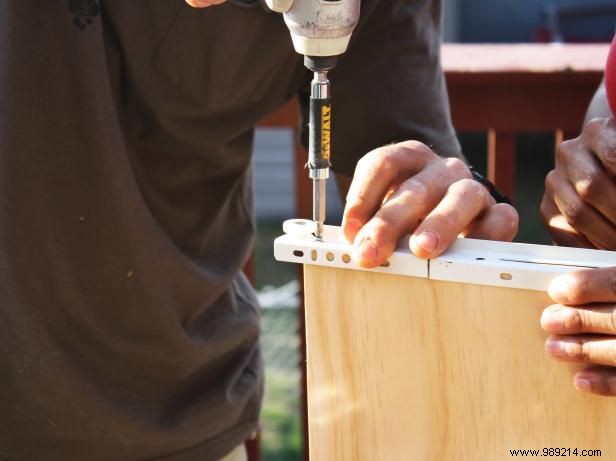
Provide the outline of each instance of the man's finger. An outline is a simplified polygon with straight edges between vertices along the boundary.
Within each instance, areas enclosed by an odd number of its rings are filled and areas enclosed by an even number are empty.
[[[407,142],[377,149],[367,154],[358,162],[352,183],[346,198],[346,205],[343,217],[342,226],[343,234],[349,243],[354,241],[358,232],[374,215],[390,190],[418,172],[437,156],[426,146],[417,142]]]
[[[574,376],[574,385],[578,390],[602,396],[607,396],[616,397],[616,369],[608,367],[591,367],[578,373]]]
[[[614,178],[616,177],[616,122],[610,118],[598,118],[592,120],[586,124],[582,136],[584,142],[597,157],[609,174]]]
[[[560,144],[559,149],[559,154],[568,160],[563,162],[569,182],[571,183],[581,200],[593,207],[604,217],[614,225],[616,225],[616,208],[612,205],[616,203],[616,184],[606,173],[598,158],[586,149],[579,149],[570,146],[578,146],[580,143],[575,144],[575,140]]]
[[[548,291],[551,298],[558,303],[573,306],[594,303],[608,303],[616,301],[616,267],[598,269],[584,270],[563,275],[556,278],[551,282]]]
[[[581,232],[588,239],[603,248],[608,249],[616,248],[616,227],[608,221],[593,208],[583,202],[571,184],[565,180],[558,180],[557,189],[554,190],[554,201],[560,212],[571,226]],[[561,175],[553,171],[546,180],[548,182],[559,178]]]
[[[561,305],[556,305],[550,306],[543,311],[541,318],[541,326],[547,332],[554,335],[568,335],[584,333],[616,335],[616,304],[608,305],[597,305],[581,308],[569,307]]]
[[[554,359],[568,362],[587,363],[610,366],[616,366],[616,339],[606,339],[605,337],[597,336],[579,335],[581,336],[553,336],[547,339],[545,347],[548,354]]]
[[[550,193],[547,189],[541,203],[540,208],[541,213],[544,223],[550,234],[553,240],[557,245],[562,246],[584,248],[597,248],[593,244],[571,227],[565,218],[561,215],[552,198]]]
[[[463,231],[464,237],[488,240],[503,241],[511,241],[517,233],[519,222],[519,216],[515,209],[510,205],[502,203],[491,206],[481,219],[467,233]]]
[[[422,258],[432,258],[438,256],[448,248],[463,230],[467,228],[470,224],[485,213],[488,208],[494,204],[494,200],[481,184],[471,179],[464,179],[453,184],[449,189],[443,199],[423,221],[415,231],[410,242],[410,246],[413,253]]]
[[[400,185],[382,205],[373,218],[369,220],[355,237],[356,251],[355,257],[359,264],[365,267],[375,267],[385,262],[394,250],[400,238],[414,230],[422,219],[436,206],[445,194],[449,186],[463,176],[466,169],[465,165],[458,159],[440,159],[426,166],[423,170]]]

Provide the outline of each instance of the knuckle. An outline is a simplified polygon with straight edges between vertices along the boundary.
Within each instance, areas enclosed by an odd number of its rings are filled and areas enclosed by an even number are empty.
[[[556,186],[558,182],[558,174],[556,170],[552,170],[546,175],[545,182],[545,188],[548,190],[552,191],[556,189]]]
[[[590,120],[586,123],[583,129],[583,136],[595,137],[607,127],[607,118],[601,118],[597,117]]]
[[[568,331],[576,332],[580,332],[585,330],[588,322],[583,312],[579,309],[568,309],[567,312],[566,322],[565,324]]]
[[[435,156],[437,155],[425,144],[419,141],[413,140],[407,140],[396,145],[399,149],[399,150],[403,151],[405,155],[413,154],[417,154],[419,152]]]
[[[596,118],[589,121],[584,128],[583,137],[588,145],[600,145],[602,152],[601,154],[602,160],[611,171],[616,165],[616,131],[614,123],[610,118]]]
[[[397,169],[398,163],[397,159],[399,155],[399,152],[395,150],[385,150],[387,151],[382,151],[375,154],[375,158],[373,164],[373,168],[378,171],[392,171]]]
[[[348,219],[363,219],[365,214],[364,212],[365,206],[361,197],[354,197],[352,202],[348,200],[344,212],[344,216]]]
[[[405,200],[412,200],[416,201],[423,202],[427,200],[429,196],[429,186],[423,181],[417,178],[413,178],[406,181],[401,191],[403,195]]]
[[[564,141],[557,146],[556,151],[556,159],[559,161],[566,162],[574,155],[578,147],[579,141],[576,137],[576,139]]]
[[[452,192],[458,193],[462,195],[482,196],[485,191],[484,187],[476,181],[472,179],[465,178],[458,181],[452,184],[451,188]]]
[[[386,214],[378,214],[373,221],[370,233],[372,239],[375,244],[380,247],[386,245],[391,240],[396,228],[396,220]]]
[[[605,145],[604,161],[609,169],[613,171],[616,166],[616,136],[611,136],[605,140],[606,146]]]
[[[471,179],[472,175],[467,165],[464,161],[459,158],[448,158],[444,160],[444,164],[447,169],[452,172],[455,177],[461,179]]]
[[[570,225],[574,227],[578,227],[583,224],[586,220],[588,213],[588,209],[586,205],[580,201],[576,200],[570,202],[565,205],[562,211],[567,221]]]
[[[554,215],[554,207],[553,203],[546,193],[543,198],[540,205],[540,213],[543,219],[544,224],[548,224],[550,220]]]
[[[370,167],[370,165],[374,163],[379,157],[381,153],[381,149],[376,149],[367,153],[360,158],[356,165],[356,171],[362,171]]]
[[[486,238],[490,240],[509,241],[513,239],[517,233],[519,221],[518,215],[514,208],[507,204],[497,204],[492,206],[489,214],[490,224],[487,236]]]
[[[586,363],[593,361],[594,353],[593,355],[592,343],[587,342],[583,340],[578,340],[577,344],[573,353],[573,358]]]
[[[581,199],[587,202],[597,200],[602,194],[599,174],[597,172],[589,173],[575,183],[575,187],[576,191]]]
[[[356,174],[360,171],[362,171],[366,162],[366,158],[371,154],[367,154],[363,156],[357,161],[355,168],[355,174]]]
[[[506,228],[506,232],[502,239],[510,240],[514,238],[518,231],[519,225],[519,215],[515,208],[510,205],[506,204],[498,204],[494,206],[497,207],[503,215],[506,223],[508,223],[508,227]]]

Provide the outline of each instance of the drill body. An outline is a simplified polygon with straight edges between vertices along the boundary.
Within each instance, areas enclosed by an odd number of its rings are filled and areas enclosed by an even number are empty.
[[[285,22],[290,31],[295,50],[304,56],[304,65],[315,74],[311,86],[309,132],[309,157],[308,164],[309,176],[313,182],[313,219],[316,224],[315,238],[322,239],[326,210],[326,189],[330,166],[332,117],[331,98],[331,86],[327,74],[336,65],[337,57],[346,51],[353,31],[359,19],[360,11],[360,0],[265,0],[271,10],[283,13]]]

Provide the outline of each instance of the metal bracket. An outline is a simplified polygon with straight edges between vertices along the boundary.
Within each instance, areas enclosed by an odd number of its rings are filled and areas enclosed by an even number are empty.
[[[416,257],[409,250],[408,237],[402,239],[394,253],[385,265],[374,269],[362,269],[352,258],[352,245],[346,242],[339,227],[325,226],[323,241],[317,241],[309,231],[312,227],[308,224],[299,225],[303,220],[292,220],[285,223],[286,234],[276,239],[274,246],[275,258],[280,261],[417,277],[446,281],[532,290],[546,291],[551,280],[561,274],[585,269],[616,266],[616,252],[526,244],[466,239],[458,239],[448,251],[438,258],[431,260],[423,260]]]

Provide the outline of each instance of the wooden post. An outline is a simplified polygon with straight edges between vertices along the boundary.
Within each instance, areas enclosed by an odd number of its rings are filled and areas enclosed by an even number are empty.
[[[491,128],[488,132],[488,179],[494,183],[499,191],[506,195],[510,200],[514,201],[515,187],[516,146],[515,133],[498,132]]]

